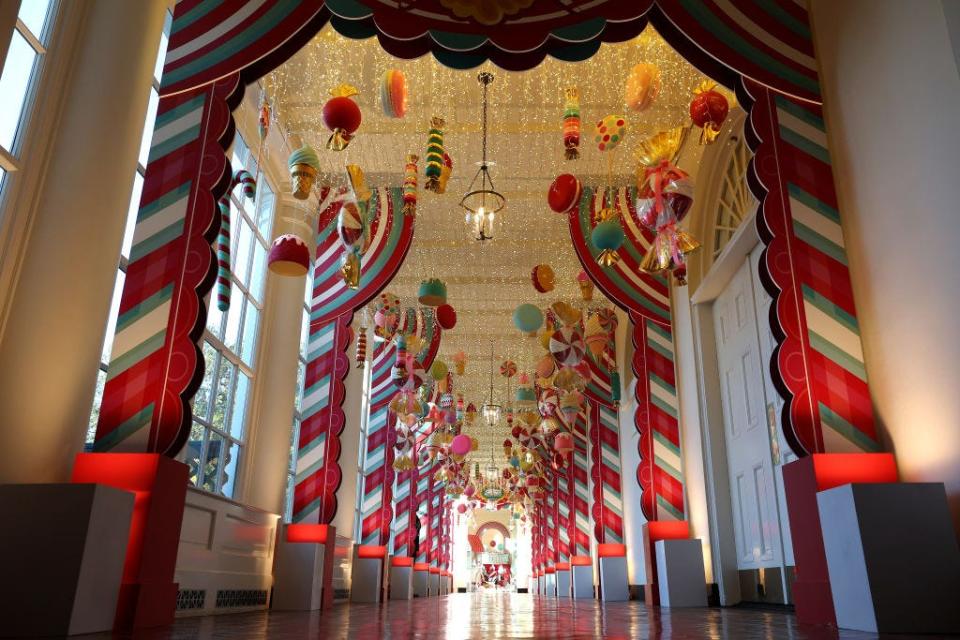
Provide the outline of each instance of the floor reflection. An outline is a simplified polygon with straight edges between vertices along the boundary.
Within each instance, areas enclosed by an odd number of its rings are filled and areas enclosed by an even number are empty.
[[[735,608],[721,609],[652,609],[637,601],[603,605],[595,601],[577,601],[518,594],[488,592],[480,594],[455,594],[447,597],[388,602],[383,605],[339,604],[325,614],[280,612],[239,614],[180,619],[170,628],[137,633],[136,640],[306,640],[440,638],[450,639],[545,638],[559,639],[601,637],[614,639],[641,638],[676,640],[695,638],[733,640],[864,640],[883,636],[799,625],[790,613]],[[83,636],[106,640],[111,635]],[[902,640],[912,636],[890,636]],[[935,636],[921,636],[928,640]]]

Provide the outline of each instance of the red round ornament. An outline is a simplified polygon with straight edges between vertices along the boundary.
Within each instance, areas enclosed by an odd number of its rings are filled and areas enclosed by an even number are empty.
[[[561,213],[567,213],[574,209],[579,203],[583,190],[582,184],[578,178],[571,174],[562,174],[554,180],[549,189],[547,196],[549,206],[554,212]]]
[[[457,321],[457,317],[455,309],[449,304],[440,305],[436,310],[436,316],[438,324],[445,330],[449,330],[454,328]]]
[[[691,120],[698,126],[701,127],[711,122],[719,124],[723,122],[726,118],[729,110],[729,105],[727,99],[721,94],[714,90],[710,90],[697,95],[692,101],[689,108]]]
[[[337,130],[342,130],[348,134],[352,134],[359,128],[362,118],[361,112],[358,106],[350,97],[338,96],[327,101],[322,110],[322,116],[325,126],[332,131]]]

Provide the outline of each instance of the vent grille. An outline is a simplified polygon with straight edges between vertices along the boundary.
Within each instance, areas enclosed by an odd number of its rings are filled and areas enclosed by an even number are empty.
[[[263,606],[267,605],[268,594],[267,590],[218,590],[216,598],[216,608],[233,608]]]
[[[205,602],[206,590],[186,589],[188,590],[179,590],[177,596],[176,607],[176,611],[195,610],[203,609]]]

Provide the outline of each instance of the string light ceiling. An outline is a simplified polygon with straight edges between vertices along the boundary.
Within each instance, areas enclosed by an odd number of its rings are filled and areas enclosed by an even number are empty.
[[[454,70],[441,65],[430,55],[412,61],[393,58],[382,50],[375,39],[349,40],[327,27],[283,66],[262,81],[280,124],[291,144],[310,143],[320,155],[323,179],[343,184],[347,162],[361,165],[371,187],[400,186],[406,153],[421,155],[420,189],[414,243],[401,270],[387,289],[401,298],[404,307],[416,305],[417,288],[422,279],[439,278],[447,284],[449,303],[456,307],[457,327],[444,333],[438,358],[452,367],[452,355],[461,350],[468,356],[465,376],[454,376],[455,391],[478,407],[488,398],[491,342],[495,369],[505,358],[516,362],[520,371],[531,371],[543,351],[536,339],[523,336],[513,325],[512,311],[523,302],[545,307],[558,299],[584,306],[575,277],[581,268],[571,245],[566,218],[548,210],[545,195],[552,180],[561,173],[573,172],[588,186],[634,184],[636,143],[647,136],[688,121],[688,106],[694,90],[706,78],[674,51],[651,27],[629,42],[604,46],[586,62],[566,63],[548,57],[539,67],[525,72],[508,72],[488,64],[472,70]],[[484,70],[496,73],[496,91],[489,92],[488,157],[496,162],[497,186],[509,203],[497,216],[496,240],[478,243],[465,224],[459,202],[477,170],[476,160],[481,156],[480,87],[476,74]],[[320,115],[331,89],[344,82],[358,87],[363,121],[348,149],[339,153],[323,148],[329,135]],[[444,195],[423,191],[423,165],[430,119],[436,115],[446,119],[444,145],[453,162],[453,172]],[[625,111],[623,89],[630,68],[641,62],[655,63],[661,71],[662,89],[651,107],[640,114]],[[579,88],[582,126],[580,160],[565,161],[562,131],[564,90],[573,84]],[[408,111],[402,120],[385,117],[380,102],[380,79],[389,68],[403,71],[409,88]],[[608,114],[626,114],[629,134],[612,154],[613,176],[609,178],[608,159],[593,143],[594,123]],[[492,431],[480,419],[469,431],[480,439],[484,460],[508,435],[505,422]],[[556,273],[556,289],[541,295],[531,285],[531,271],[537,264],[549,264]],[[497,374],[494,381],[494,401],[507,404],[506,380]],[[612,306],[596,289],[591,306]]]

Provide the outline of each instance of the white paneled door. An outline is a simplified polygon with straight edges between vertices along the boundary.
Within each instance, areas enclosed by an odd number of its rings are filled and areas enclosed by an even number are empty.
[[[723,418],[733,513],[733,520],[739,570],[782,566],[783,558],[774,458],[776,447],[771,448],[771,430],[769,426],[764,355],[761,348],[754,284],[751,275],[751,260],[747,259],[715,302],[714,317],[723,408]],[[770,330],[764,325],[764,334]]]

